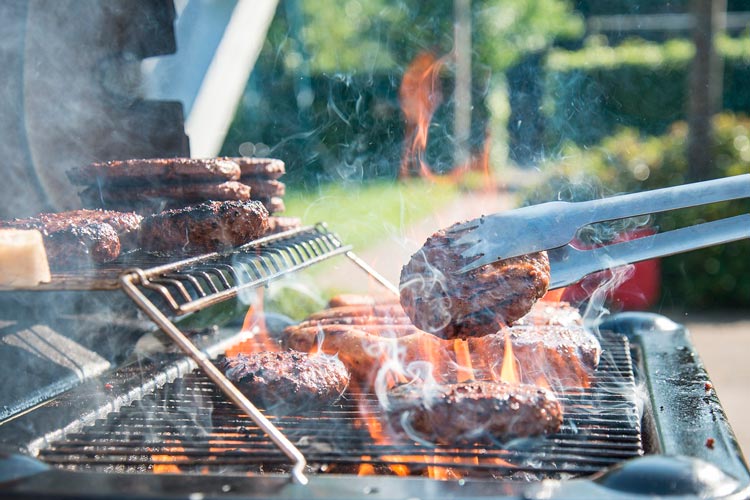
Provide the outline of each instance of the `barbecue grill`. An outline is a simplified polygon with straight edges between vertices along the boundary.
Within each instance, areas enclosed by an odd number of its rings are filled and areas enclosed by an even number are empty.
[[[281,279],[295,279],[330,259],[343,260],[392,293],[395,287],[362,260],[323,223],[262,238],[234,250],[176,261],[137,253],[124,255],[109,267],[58,274],[33,290],[0,291],[0,372],[5,378],[0,394],[0,496],[6,498],[273,498],[601,498],[633,495],[750,498],[750,474],[718,398],[685,329],[662,316],[643,313],[613,315],[595,324],[604,353],[589,388],[567,387],[558,392],[566,414],[562,428],[554,435],[505,443],[475,443],[459,446],[431,446],[402,439],[376,437],[371,426],[383,417],[376,395],[350,390],[333,406],[284,415],[258,410],[225,380],[214,364],[221,355],[254,340],[259,330],[241,326],[247,305],[243,299]],[[34,187],[38,182],[35,162],[55,164],[60,156],[73,165],[101,159],[189,155],[180,104],[130,98],[130,89],[120,88],[116,72],[131,73],[138,58],[174,51],[171,2],[153,3],[151,14],[142,14],[158,26],[132,37],[119,33],[142,25],[129,19],[130,6],[101,16],[107,21],[108,45],[90,53],[98,79],[85,75],[80,79],[105,84],[104,92],[82,92],[66,99],[101,100],[103,111],[96,115],[126,124],[124,136],[106,134],[107,126],[89,119],[85,129],[62,133],[89,141],[66,155],[34,132],[17,154],[2,153],[19,165],[28,164]],[[49,106],[39,105],[6,121],[28,123],[32,132],[48,122]],[[37,186],[36,205],[64,203],[64,182]],[[18,94],[59,96],[47,86],[74,87],[62,78],[51,78],[40,88],[18,85]],[[25,48],[30,66],[37,51],[45,62],[60,56],[57,45],[38,42]],[[4,8],[19,22],[28,18],[25,6]],[[69,1],[68,18],[76,18],[85,7]],[[45,9],[34,3],[31,14],[44,15]],[[119,46],[130,40],[140,40],[135,46]]]
[[[30,293],[42,298],[61,293],[110,294],[124,287],[140,309],[181,347],[130,360],[77,383],[62,393],[52,384],[36,389],[50,398],[40,403],[37,395],[18,402],[0,426],[0,441],[5,452],[0,479],[7,496],[159,496],[166,493],[186,498],[239,495],[274,498],[317,497],[432,497],[599,496],[603,490],[615,495],[636,484],[644,494],[667,495],[686,487],[689,494],[714,496],[747,495],[750,475],[725,415],[684,328],[661,316],[643,313],[616,314],[597,325],[604,354],[589,388],[568,387],[558,394],[565,409],[565,422],[558,433],[541,438],[449,447],[375,438],[368,429],[368,419],[378,421],[382,411],[374,394],[348,392],[334,406],[290,415],[259,412],[306,461],[300,473],[311,482],[306,487],[294,481],[294,456],[269,434],[263,422],[249,416],[199,364],[213,364],[218,355],[252,338],[255,332],[230,322],[221,327],[195,330],[185,326],[185,319],[208,313],[241,295],[331,258],[345,258],[380,282],[387,283],[323,224],[260,239],[229,253],[207,255],[176,262],[144,261],[152,267],[134,268],[140,257],[127,255],[118,278],[113,267],[88,276],[57,275],[45,289]],[[674,479],[682,476],[694,478],[689,486]]]

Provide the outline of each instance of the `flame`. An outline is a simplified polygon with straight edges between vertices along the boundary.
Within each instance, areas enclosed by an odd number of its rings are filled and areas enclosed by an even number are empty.
[[[442,93],[438,76],[445,62],[443,57],[439,59],[430,52],[421,52],[411,61],[404,74],[399,91],[401,107],[406,123],[406,133],[407,139],[400,169],[400,178],[408,178],[413,172],[431,180],[438,179],[432,173],[430,167],[424,159],[424,154],[428,140],[430,122],[435,111],[442,102]]]
[[[454,342],[454,351],[456,355],[457,371],[457,382],[464,382],[476,379],[475,378],[475,374],[472,366],[471,355],[467,340],[457,339]]]
[[[502,365],[500,375],[500,380],[503,381],[516,384],[520,383],[520,377],[514,354],[511,340],[509,332],[505,331],[505,346]]]
[[[178,454],[185,451],[183,447],[178,445],[179,446],[164,446],[162,454],[153,454],[151,458],[153,465],[152,472],[155,474],[179,474],[182,472],[177,464],[171,462],[188,460],[187,456]],[[179,444],[178,440],[166,440],[164,444],[175,443]]]
[[[266,327],[264,311],[264,289],[261,287],[255,290],[256,294],[254,303],[250,305],[243,321],[241,331],[246,332],[255,332],[251,338],[236,345],[227,350],[226,356],[230,357],[240,354],[248,354],[267,351],[278,351],[280,346],[271,338]]]
[[[361,457],[363,463],[360,464],[357,475],[362,476],[371,475],[375,475],[375,470],[373,465],[367,462],[372,458],[366,455]]]

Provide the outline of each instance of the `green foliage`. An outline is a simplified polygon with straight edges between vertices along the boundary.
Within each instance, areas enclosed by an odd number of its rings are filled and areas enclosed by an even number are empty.
[[[428,49],[440,54],[447,54],[452,50],[454,19],[453,2],[390,2],[386,0],[330,0],[323,9],[319,2],[308,1],[300,2],[305,18],[303,37],[313,72],[370,71],[379,69],[404,67],[418,52]],[[570,3],[564,0],[474,0],[472,4],[473,42],[477,62],[497,70],[504,69],[523,53],[544,50],[557,38],[576,38],[583,32],[583,20],[572,9]]]
[[[613,47],[598,38],[589,38],[583,49],[576,51],[554,50],[549,53],[546,63],[547,73],[547,92],[544,109],[548,117],[547,127],[548,143],[554,145],[570,140],[582,145],[593,145],[620,127],[635,127],[644,133],[661,134],[675,121],[685,119],[685,105],[689,64],[695,49],[690,41],[676,39],[660,44],[634,39]],[[717,48],[724,58],[724,96],[723,109],[750,113],[750,97],[746,91],[746,83],[750,74],[750,39],[722,36],[717,41]]]
[[[673,125],[666,134],[656,137],[648,137],[631,128],[622,130],[591,148],[567,147],[559,160],[546,166],[550,179],[526,197],[532,203],[556,199],[575,200],[592,199],[619,193],[634,192],[684,184],[687,180],[688,167],[686,158],[687,126],[682,121]],[[662,262],[663,288],[662,307],[709,308],[750,307],[750,240],[737,242],[665,258]],[[716,162],[713,177],[725,177],[750,172],[750,118],[722,113],[715,118],[715,142],[714,151]],[[662,214],[654,217],[654,224],[663,231],[750,212],[750,200],[740,200]]]
[[[375,178],[394,178],[397,174],[404,141],[404,119],[399,106],[398,90],[404,70],[417,53],[428,50],[446,58],[440,78],[444,99],[432,119],[425,159],[441,173],[454,167],[453,154],[452,52],[454,32],[453,2],[390,2],[386,0],[332,0],[323,4],[309,0],[287,0],[279,5],[221,153],[227,155],[273,155],[286,161],[288,174],[284,180],[291,184],[315,186],[320,182]],[[492,77],[525,52],[545,49],[556,38],[581,34],[584,25],[566,0],[474,0],[472,5],[473,110],[471,142],[475,149],[480,148],[485,136],[488,112],[485,100],[496,84]]]

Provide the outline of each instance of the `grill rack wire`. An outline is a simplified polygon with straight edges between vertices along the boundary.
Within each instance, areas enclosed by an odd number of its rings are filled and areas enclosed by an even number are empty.
[[[499,445],[430,446],[398,439],[380,442],[370,434],[363,420],[383,421],[384,415],[374,394],[346,394],[335,406],[308,410],[298,415],[265,414],[297,444],[309,463],[307,471],[331,473],[358,473],[360,464],[372,466],[381,474],[393,474],[391,467],[407,466],[414,474],[433,467],[456,471],[465,477],[522,478],[550,478],[586,476],[644,453],[628,339],[614,334],[602,335],[602,347],[605,353],[590,388],[567,388],[557,394],[565,409],[565,419],[561,431],[543,438]],[[69,434],[40,451],[39,457],[45,462],[72,470],[131,472],[155,472],[155,466],[187,473],[289,473],[284,457],[243,413],[223,397],[203,374],[195,370],[83,429]]]
[[[263,286],[287,274],[307,267],[332,257],[343,254],[387,289],[398,294],[398,289],[360,258],[322,223],[261,238],[239,247],[228,253],[213,253],[147,269],[131,268],[120,274],[119,283],[123,290],[146,315],[184,352],[190,357],[219,390],[251,418],[271,440],[294,463],[289,476],[297,483],[307,484],[308,480],[305,474],[306,458],[300,451],[211,361],[175,324],[168,315],[178,317],[236,297],[242,291]],[[160,308],[155,304],[155,300],[162,302]]]

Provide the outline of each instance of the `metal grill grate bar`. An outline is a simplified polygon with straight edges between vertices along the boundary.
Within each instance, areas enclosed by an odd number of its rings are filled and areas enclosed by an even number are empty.
[[[591,389],[569,389],[560,398],[565,408],[565,422],[557,434],[509,446],[480,444],[455,448],[446,446],[430,447],[408,442],[377,442],[371,437],[359,411],[378,418],[382,413],[373,394],[348,394],[334,407],[297,416],[275,416],[265,413],[267,418],[299,447],[310,465],[332,471],[354,471],[363,464],[369,464],[382,473],[391,473],[391,466],[407,466],[417,475],[429,466],[449,468],[475,474],[506,477],[521,473],[554,477],[561,475],[587,475],[625,459],[643,454],[634,382],[627,341],[621,337],[612,337],[602,341],[605,353]],[[288,460],[254,422],[235,407],[198,371],[163,387],[157,392],[95,423],[84,431],[70,435],[40,452],[41,460],[61,467],[88,470],[148,471],[159,465],[171,465],[184,472],[288,471]]]

